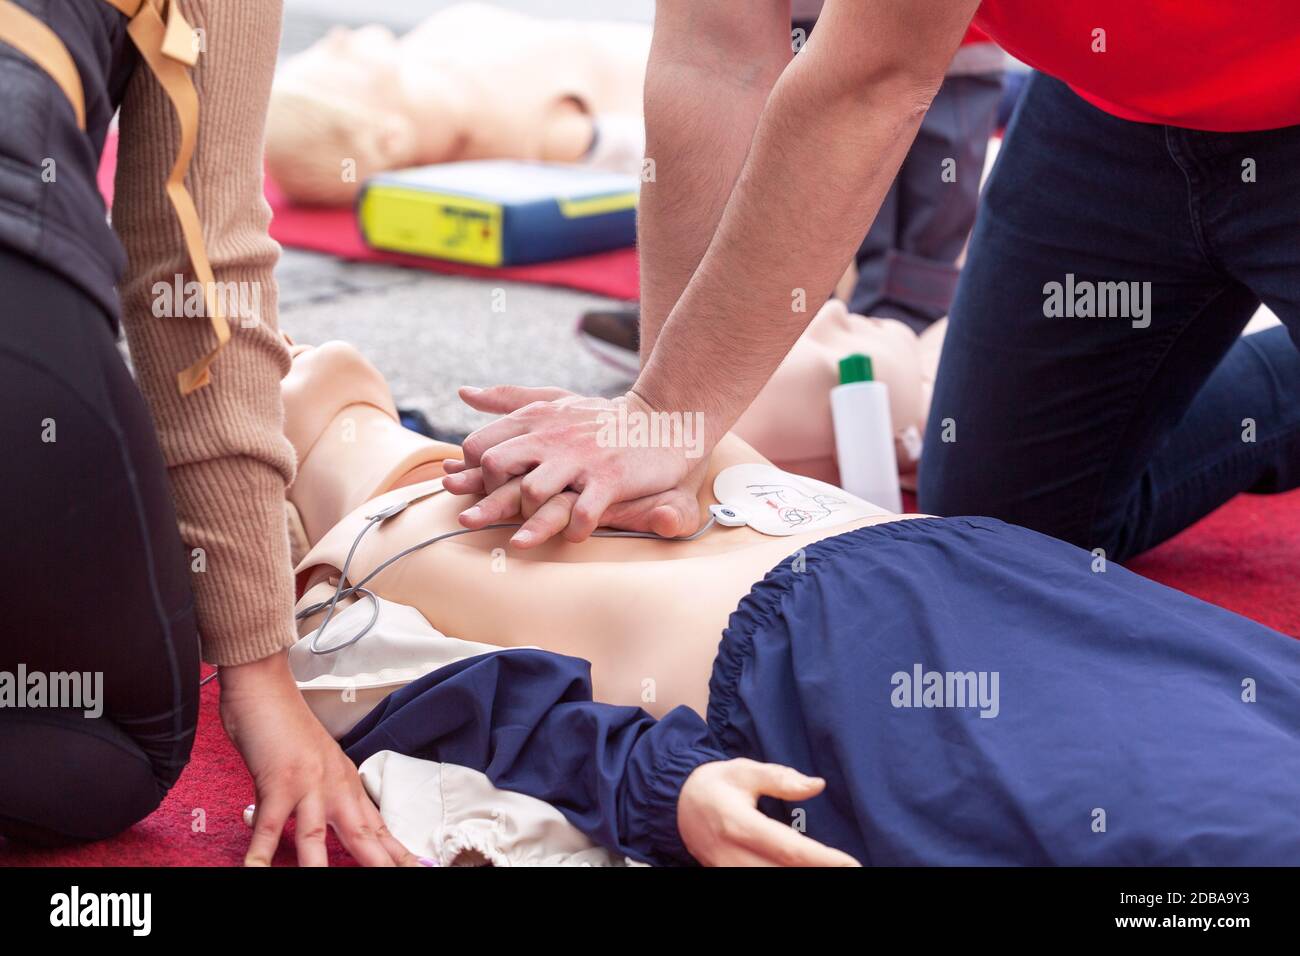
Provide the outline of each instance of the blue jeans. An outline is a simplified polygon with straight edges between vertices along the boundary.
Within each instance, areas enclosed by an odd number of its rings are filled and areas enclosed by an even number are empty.
[[[1275,493],[1300,486],[1300,245],[1300,127],[1249,133],[1213,133],[1129,122],[1095,109],[1054,79],[1036,74],[1026,88],[985,193],[952,309],[926,436],[919,480],[920,510],[938,515],[979,514],[1019,524],[1121,560],[1160,543],[1241,492]],[[1263,300],[1287,325],[1242,338],[1238,334]],[[1083,289],[1094,291],[1092,315],[1104,304],[1110,317],[1089,317]],[[1133,295],[1126,304],[1114,283]]]

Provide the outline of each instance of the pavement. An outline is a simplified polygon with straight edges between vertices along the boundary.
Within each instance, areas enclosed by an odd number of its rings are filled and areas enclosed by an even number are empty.
[[[548,287],[447,276],[382,265],[353,263],[287,248],[276,274],[281,295],[280,324],[296,341],[316,344],[338,338],[352,343],[386,375],[399,406],[420,409],[441,432],[464,434],[489,419],[465,407],[454,393],[460,384],[558,385],[585,394],[615,395],[630,384],[626,377],[589,354],[578,342],[574,329],[582,311],[622,304],[597,296]],[[331,25],[382,22],[400,32],[452,0],[369,0],[361,5],[347,0],[286,0],[282,56],[314,43]],[[648,21],[653,13],[653,0],[496,0],[496,4],[548,17],[601,18]]]

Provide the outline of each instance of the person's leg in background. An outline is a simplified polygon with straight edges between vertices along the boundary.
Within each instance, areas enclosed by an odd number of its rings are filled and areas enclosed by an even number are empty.
[[[1224,370],[1223,393],[1207,387],[1198,399],[1195,417],[1189,412],[1189,431],[1212,429],[1225,437],[1225,463],[1247,459],[1254,467],[1242,476],[1245,492],[1276,493],[1300,487],[1300,245],[1296,239],[1300,215],[1300,126],[1268,131],[1232,134],[1171,131],[1171,140],[1190,179],[1200,184],[1198,207],[1210,246],[1225,269],[1263,301],[1284,324],[1243,338],[1230,357],[1238,359],[1236,367]],[[1259,383],[1248,391],[1242,389],[1242,380]],[[1260,453],[1242,455],[1242,446]]]
[[[1277,313],[1290,328],[1273,328],[1238,339],[1206,381],[1180,421],[1141,472],[1117,470],[1104,493],[1110,508],[1099,510],[1096,534],[1115,541],[1119,557],[1144,551],[1200,519],[1236,492],[1277,493],[1300,487],[1300,352],[1293,343],[1300,339],[1300,252],[1294,240],[1300,180],[1293,172],[1300,163],[1300,128],[1242,134],[1211,133],[1173,128],[1165,130],[1167,150],[1187,182],[1189,207],[1205,254],[1221,273],[1231,277]],[[1270,174],[1262,180],[1257,175],[1261,164]]]
[[[1011,61],[1007,65],[1003,75],[1003,87],[995,122],[996,127],[1003,129],[1007,126],[1032,72],[1028,67],[1017,61]]]
[[[1099,511],[1094,538],[1112,542],[1108,553],[1121,560],[1160,544],[1240,492],[1271,493],[1289,490],[1300,485],[1300,356],[1285,328],[1275,327],[1239,338],[1210,375],[1180,421],[1136,477],[1120,472],[1105,494],[1110,507]]]
[[[6,304],[0,326],[0,536],[0,591],[6,618],[0,633],[0,672],[74,673],[100,677],[102,714],[92,717],[60,700],[38,707],[0,706],[0,835],[47,844],[106,838],[132,825],[156,808],[187,762],[197,719],[198,644],[187,561],[176,524],[163,463],[150,416],[117,349],[107,316],[75,287],[22,257],[0,250],[0,300]]]
[[[878,214],[857,253],[857,280],[848,305],[852,313],[898,319],[919,332],[948,313],[958,278],[957,261],[974,224],[983,168],[1001,97],[1002,81],[999,74],[949,75],[926,114],[916,138]]]
[[[1258,296],[1220,263],[1189,200],[1190,183],[1162,127],[1120,121],[1088,105],[1055,80],[1039,76],[1030,81],[983,199],[952,312],[929,421],[920,473],[920,509],[934,514],[989,514],[1121,559],[1155,544],[1297,459],[1297,439],[1252,444],[1203,427],[1203,409],[1260,409],[1280,435],[1300,403],[1287,381],[1295,362],[1275,334],[1239,342],[1239,333],[1259,304]],[[1048,294],[1050,283],[1134,283],[1128,318],[1055,315]],[[1276,360],[1274,373],[1259,374],[1261,351]]]

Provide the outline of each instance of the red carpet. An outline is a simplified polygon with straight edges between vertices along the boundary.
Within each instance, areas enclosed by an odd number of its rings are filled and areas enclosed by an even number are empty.
[[[1278,496],[1241,496],[1173,539],[1128,563],[1129,568],[1150,578],[1250,618],[1289,635],[1300,638],[1300,490]]]
[[[629,248],[588,256],[545,263],[492,269],[373,250],[365,245],[357,228],[353,211],[349,208],[342,209],[295,206],[285,199],[269,177],[264,188],[274,214],[269,233],[284,246],[323,253],[347,260],[384,263],[446,274],[462,275],[498,281],[513,281],[570,288],[634,302],[639,296],[639,270],[636,249]],[[112,132],[106,144],[99,173],[99,187],[111,207],[118,135]]]
[[[1135,571],[1242,614],[1291,635],[1300,637],[1300,587],[1295,570],[1300,567],[1300,491],[1269,497],[1241,496],[1187,531],[1130,564]],[[241,862],[250,834],[241,821],[242,810],[253,798],[252,784],[239,758],[222,731],[217,713],[217,687],[214,682],[203,689],[200,725],[192,762],[158,811],[126,833],[109,841],[68,851],[0,850],[0,865],[234,865]],[[276,863],[291,864],[294,858],[291,843],[283,843]],[[330,862],[335,865],[350,862],[335,841]],[[203,810],[205,830],[197,827]]]

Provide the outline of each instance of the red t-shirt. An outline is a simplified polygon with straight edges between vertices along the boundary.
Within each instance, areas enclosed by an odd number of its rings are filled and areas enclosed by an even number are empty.
[[[1022,61],[1069,84],[1081,97],[1107,112],[1129,120],[1216,131],[1258,130],[1300,124],[1300,0],[984,0],[974,22],[1005,50]]]

